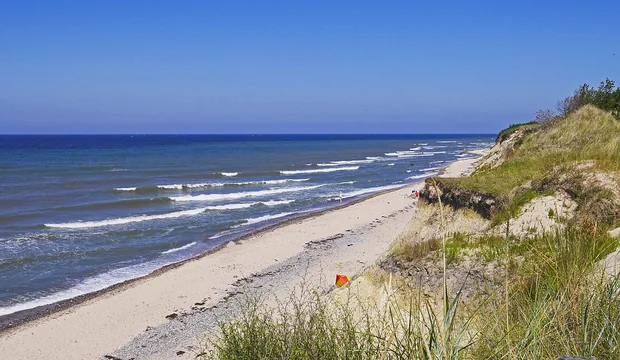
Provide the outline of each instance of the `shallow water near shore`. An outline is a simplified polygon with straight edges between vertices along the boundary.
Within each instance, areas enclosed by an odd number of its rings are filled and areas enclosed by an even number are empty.
[[[205,252],[255,227],[261,227],[303,214],[337,205],[341,201],[391,189],[433,175],[449,162],[469,156],[466,151],[490,146],[494,139],[485,135],[375,135],[163,136],[0,136],[0,316],[95,291],[119,282],[147,274],[155,269]]]

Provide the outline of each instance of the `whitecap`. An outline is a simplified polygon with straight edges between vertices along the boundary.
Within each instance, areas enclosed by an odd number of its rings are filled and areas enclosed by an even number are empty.
[[[389,185],[369,188],[361,189],[346,193],[342,194],[335,195],[331,195],[332,197],[327,201],[339,200],[341,195],[343,198],[347,198],[361,195],[365,194],[378,192],[382,191],[395,189],[404,186],[400,184],[394,185]]]
[[[161,252],[160,254],[163,255],[172,253],[184,250],[189,248],[197,244],[197,242],[193,242],[186,245],[176,248],[175,248]]]
[[[323,184],[322,185],[318,185],[302,187],[293,187],[256,191],[238,192],[234,193],[220,194],[214,194],[188,195],[170,198],[174,201],[184,202],[185,201],[212,201],[231,200],[249,197],[254,197],[271,195],[291,192],[295,192],[313,189],[327,185]]]
[[[294,212],[284,212],[279,214],[260,216],[260,217],[245,219],[245,220],[243,224],[237,225],[235,227],[252,224],[259,223],[265,221],[271,220],[284,217],[295,214]]]
[[[114,225],[119,225],[129,223],[146,221],[162,219],[166,219],[197,215],[208,209],[204,208],[199,208],[197,209],[187,210],[155,215],[143,215],[112,219],[101,220],[99,221],[84,221],[64,223],[59,223],[45,224],[46,227],[57,228],[79,229]]]
[[[437,175],[439,173],[435,172],[429,172],[431,173],[425,173],[420,175],[416,175],[406,178],[410,180],[425,178]]]
[[[281,174],[286,175],[304,174],[317,173],[325,173],[339,171],[351,171],[358,170],[360,166],[352,166],[350,167],[333,167],[321,169],[300,170],[284,171],[280,171]]]
[[[238,175],[238,172],[221,172],[221,175],[227,177],[233,177]]]
[[[275,185],[287,183],[292,182],[301,182],[310,181],[309,177],[304,179],[288,179],[266,180],[250,181],[244,182],[200,183],[177,184],[161,185],[154,186],[159,189],[166,190],[178,190],[198,188],[230,187],[239,186],[266,185]],[[139,187],[129,187],[127,188],[116,188],[113,190],[120,191],[136,191],[140,189]]]

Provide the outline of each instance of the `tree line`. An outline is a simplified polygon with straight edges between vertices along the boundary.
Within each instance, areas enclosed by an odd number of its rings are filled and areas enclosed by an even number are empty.
[[[599,84],[598,88],[585,84],[580,85],[573,94],[559,101],[556,105],[557,114],[550,109],[540,110],[535,114],[535,122],[544,123],[558,117],[564,117],[584,106],[590,104],[597,107],[602,110],[611,112],[616,119],[620,120],[620,87],[617,88],[614,81],[607,78]]]

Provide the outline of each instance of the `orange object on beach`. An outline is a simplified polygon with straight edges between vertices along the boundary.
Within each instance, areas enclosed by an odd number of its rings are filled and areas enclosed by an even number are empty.
[[[336,285],[337,287],[341,287],[348,283],[349,279],[346,275],[336,275]]]

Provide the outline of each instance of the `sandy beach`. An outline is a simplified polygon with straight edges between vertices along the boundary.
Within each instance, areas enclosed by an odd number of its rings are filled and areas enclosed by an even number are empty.
[[[144,359],[194,358],[198,349],[198,343],[208,329],[213,328],[217,320],[234,312],[238,299],[244,296],[264,292],[271,295],[284,296],[295,286],[304,281],[329,289],[336,273],[355,275],[373,263],[383,254],[409,221],[415,209],[415,202],[407,196],[412,189],[422,187],[420,183],[371,197],[348,206],[292,222],[228,244],[220,250],[164,272],[129,283],[61,311],[12,327],[0,333],[0,352],[5,359],[95,359],[99,358]],[[460,176],[470,174],[477,159],[466,159],[451,164],[443,171],[442,176]]]

